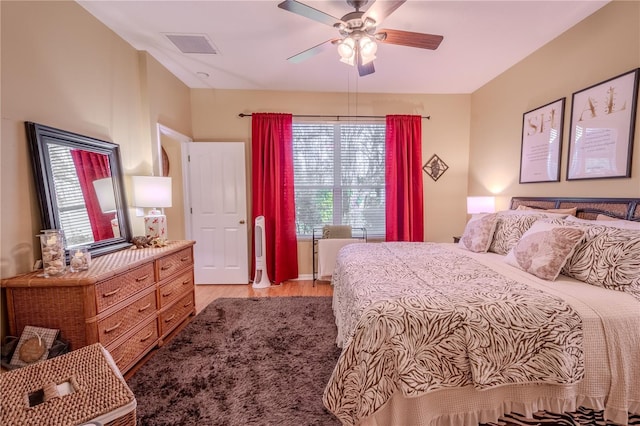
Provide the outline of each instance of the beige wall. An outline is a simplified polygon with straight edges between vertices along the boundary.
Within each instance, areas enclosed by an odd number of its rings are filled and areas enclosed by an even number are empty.
[[[250,141],[250,119],[237,118],[238,112],[290,112],[296,114],[384,115],[389,113],[431,115],[431,120],[423,120],[423,161],[436,152],[451,168],[436,183],[424,174],[426,241],[448,241],[463,230],[465,219],[465,196],[495,192],[507,197],[519,195],[640,196],[640,125],[636,126],[633,178],[571,182],[564,181],[571,93],[631,69],[640,66],[640,2],[615,1],[535,53],[471,95],[405,95],[377,94],[331,93],[316,93],[188,89],[148,54],[136,51],[74,2],[28,2],[1,2],[2,34],[2,103],[1,180],[0,275],[6,277],[29,270],[34,259],[34,236],[41,226],[23,122],[30,120],[120,144],[125,175],[156,173],[157,122],[200,141]],[[562,183],[518,185],[522,113],[566,95]],[[311,273],[308,242],[300,245],[301,274]],[[182,221],[175,219],[169,221],[169,234],[178,237],[183,233]],[[142,219],[130,214],[135,235],[142,232]],[[167,144],[173,158],[180,153]],[[247,144],[247,164],[251,152]]]
[[[436,183],[423,173],[425,208],[425,240],[432,241],[449,242],[462,231],[466,218],[464,202],[467,191],[467,180],[470,103],[470,95],[438,95],[358,94],[358,107],[352,103],[355,98],[354,93],[319,93],[193,89],[192,94],[193,137],[195,141],[241,141],[246,143],[248,179],[250,183],[250,152],[251,118],[239,118],[238,113],[263,112],[287,112],[295,114],[345,115],[354,114],[364,115],[413,114],[431,116],[430,120],[423,120],[422,135],[423,164],[435,153],[450,167]],[[311,274],[311,260],[310,241],[299,242],[299,274]]]
[[[151,174],[156,140],[155,125],[158,120],[184,133],[190,133],[191,122],[189,89],[144,52],[138,52],[73,1],[1,1],[1,52],[2,56],[1,95],[2,114],[0,167],[2,207],[0,213],[0,277],[7,277],[29,271],[39,253],[35,236],[42,227],[26,136],[24,121],[31,121],[120,144],[124,175]],[[131,216],[134,234],[144,233],[142,219]],[[3,315],[6,310],[3,302]]]
[[[469,195],[500,194],[499,200],[503,208],[511,196],[553,196],[640,197],[640,119],[636,117],[635,138],[631,178],[566,181],[567,152],[569,137],[572,93],[631,70],[640,66],[640,1],[614,1],[554,40],[472,94],[471,111],[471,138],[469,172]],[[522,118],[523,113],[566,96],[566,103],[562,155],[561,182],[551,183],[518,184],[521,142]]]

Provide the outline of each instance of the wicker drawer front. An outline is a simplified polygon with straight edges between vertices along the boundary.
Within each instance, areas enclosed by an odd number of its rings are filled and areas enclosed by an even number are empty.
[[[153,264],[149,263],[126,273],[104,281],[96,285],[96,293],[98,312],[102,312],[107,308],[125,299],[143,289],[153,285],[155,283],[154,278]]]
[[[156,295],[154,291],[133,303],[102,320],[98,324],[99,339],[102,344],[106,346],[112,342],[117,338],[136,326],[143,320],[156,313],[157,308],[156,303]]]
[[[193,289],[193,271],[189,270],[181,275],[160,287],[160,309],[169,305],[169,304],[185,294],[189,290]]]
[[[159,338],[156,318],[155,318],[139,331],[123,343],[113,348],[107,347],[119,369],[124,372],[128,366],[137,361],[150,349],[157,344]]]
[[[170,308],[160,314],[160,323],[161,335],[164,336],[171,331],[194,311],[194,300],[193,293],[191,292],[179,300]]]
[[[158,260],[158,281],[162,280],[168,277],[182,269],[193,264],[192,248],[187,248],[165,257]]]

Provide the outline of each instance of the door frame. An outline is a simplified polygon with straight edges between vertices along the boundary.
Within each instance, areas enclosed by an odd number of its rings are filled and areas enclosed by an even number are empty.
[[[186,239],[192,239],[190,205],[191,205],[190,194],[190,186],[188,174],[184,175],[188,160],[185,147],[185,144],[194,142],[192,138],[159,123],[156,123],[156,142],[154,152],[154,174],[158,176],[163,176],[162,153],[162,148],[161,139],[162,135],[166,136],[178,142],[180,146],[182,169],[183,194],[184,200],[183,204],[184,208],[183,212],[185,229],[184,230]]]

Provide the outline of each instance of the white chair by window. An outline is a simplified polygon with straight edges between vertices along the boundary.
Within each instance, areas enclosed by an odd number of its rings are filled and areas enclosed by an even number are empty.
[[[314,285],[316,280],[330,280],[333,274],[337,254],[340,249],[346,245],[354,243],[366,242],[366,228],[353,228],[348,225],[326,225],[321,228],[315,228],[313,231],[313,246],[312,250],[313,254],[312,262],[313,266],[313,277]]]

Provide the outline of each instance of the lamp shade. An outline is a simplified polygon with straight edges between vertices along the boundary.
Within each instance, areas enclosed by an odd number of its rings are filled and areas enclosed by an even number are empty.
[[[171,178],[158,176],[132,176],[133,198],[133,204],[137,207],[172,207]]]
[[[495,212],[495,197],[491,196],[476,196],[472,197],[467,197],[467,214],[487,213],[491,213]]]
[[[117,208],[115,200],[113,182],[111,177],[107,177],[93,181],[94,188],[96,193],[101,210],[104,213],[115,212]]]

